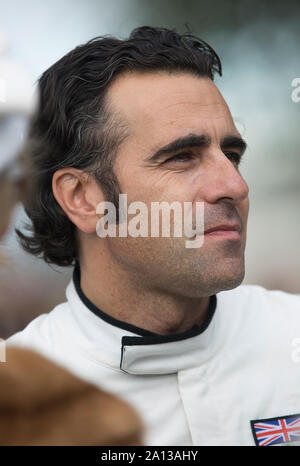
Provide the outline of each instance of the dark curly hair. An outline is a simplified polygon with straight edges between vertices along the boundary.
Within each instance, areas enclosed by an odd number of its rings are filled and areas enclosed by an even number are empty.
[[[162,71],[170,73],[187,72],[203,77],[208,77],[213,80],[215,72],[222,76],[221,62],[215,51],[205,42],[189,33],[180,34],[173,30],[144,26],[133,30],[128,39],[122,40],[109,36],[97,37],[69,52],[43,73],[38,82],[39,96],[39,106],[32,121],[27,147],[30,147],[31,167],[31,192],[25,206],[25,210],[32,223],[26,226],[28,235],[16,230],[21,244],[26,251],[43,257],[46,262],[62,266],[73,265],[78,258],[78,248],[75,225],[70,221],[54,197],[52,190],[52,177],[56,170],[65,167],[73,167],[93,174],[103,190],[107,200],[113,202],[118,207],[119,184],[113,169],[116,150],[121,141],[126,137],[126,129],[122,123],[110,110],[106,97],[108,88],[116,77],[125,72],[149,72]]]

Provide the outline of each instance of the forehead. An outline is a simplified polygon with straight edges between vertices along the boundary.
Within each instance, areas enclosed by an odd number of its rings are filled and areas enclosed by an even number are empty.
[[[221,136],[228,132],[237,133],[228,107],[223,97],[216,86],[209,78],[199,77],[189,73],[175,73],[157,72],[155,73],[127,73],[117,78],[109,88],[108,97],[112,110],[117,112],[125,121],[129,128],[129,132],[132,137],[137,137],[142,134],[146,141],[149,136],[153,139],[161,139],[162,143],[169,138],[187,133],[200,131]]]

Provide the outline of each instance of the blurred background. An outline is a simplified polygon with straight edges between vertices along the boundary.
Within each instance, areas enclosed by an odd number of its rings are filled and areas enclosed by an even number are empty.
[[[6,55],[20,64],[29,73],[33,89],[41,73],[74,47],[96,36],[110,34],[125,38],[135,26],[147,25],[174,28],[183,33],[188,29],[212,45],[220,56],[223,64],[223,77],[215,80],[230,107],[238,128],[249,145],[240,170],[250,187],[250,209],[246,255],[246,274],[244,283],[258,284],[270,289],[279,289],[293,293],[300,293],[300,249],[298,243],[300,236],[300,104],[291,99],[293,78],[300,78],[300,3],[296,1],[228,0],[224,1],[178,0],[57,0],[48,1],[31,0],[0,0],[0,44],[6,42]],[[0,337],[4,338],[21,329],[36,315],[49,311],[57,303],[65,300],[65,288],[71,276],[71,270],[48,266],[38,259],[23,252],[18,245],[14,231],[16,225],[20,228],[26,218],[19,203],[14,211],[11,226],[3,238],[1,249],[6,259],[5,265],[0,265]]]

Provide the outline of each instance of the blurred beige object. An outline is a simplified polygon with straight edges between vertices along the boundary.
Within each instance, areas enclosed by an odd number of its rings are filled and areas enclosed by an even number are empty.
[[[0,362],[0,445],[4,446],[19,445],[112,445],[142,445],[142,424],[136,412],[127,403],[104,391],[78,378],[56,364],[33,351],[16,347],[8,347],[6,351],[6,362]]]

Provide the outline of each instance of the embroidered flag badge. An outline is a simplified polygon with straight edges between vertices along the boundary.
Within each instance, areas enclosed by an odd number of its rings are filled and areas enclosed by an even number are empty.
[[[295,415],[290,415],[273,418],[255,420],[251,420],[251,427],[255,442],[257,446],[265,446],[280,445],[284,446],[291,445],[300,445],[300,414],[293,414]]]

